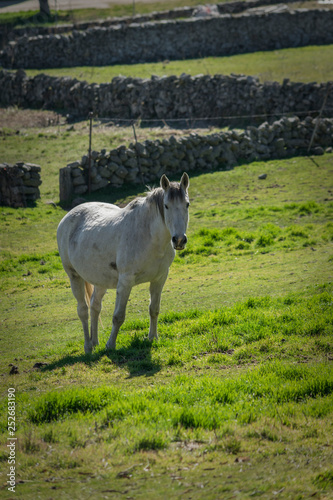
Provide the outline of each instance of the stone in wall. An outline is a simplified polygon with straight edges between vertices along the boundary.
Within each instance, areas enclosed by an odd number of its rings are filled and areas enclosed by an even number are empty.
[[[41,185],[40,172],[42,167],[30,163],[18,162],[14,165],[10,165],[5,163],[0,164],[0,205],[5,206],[10,206],[15,208],[20,207],[26,207],[28,202],[35,202],[40,196],[39,186]]]

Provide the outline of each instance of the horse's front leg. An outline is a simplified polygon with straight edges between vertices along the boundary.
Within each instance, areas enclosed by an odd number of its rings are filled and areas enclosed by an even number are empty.
[[[92,348],[99,344],[98,339],[98,321],[102,306],[102,299],[106,292],[106,289],[95,286],[94,289],[90,304],[91,320],[91,338]]]
[[[115,349],[116,345],[116,341],[119,330],[125,319],[126,308],[128,300],[133,284],[132,279],[124,277],[119,277],[118,282],[116,296],[116,301],[115,308],[113,316],[113,324],[111,334],[108,341],[107,340],[106,349]]]
[[[162,290],[168,275],[168,271],[160,280],[156,281],[150,283],[150,302],[149,309],[150,319],[149,338],[150,342],[154,340],[154,338],[158,339],[157,329],[158,317],[160,310],[160,306],[161,296]]]
[[[71,287],[73,294],[77,301],[77,312],[80,319],[81,320],[84,333],[84,349],[86,354],[90,354],[92,351],[92,346],[90,337],[89,332],[89,327],[88,320],[89,316],[88,307],[85,297],[85,283],[83,279],[72,269],[65,269],[70,279]]]

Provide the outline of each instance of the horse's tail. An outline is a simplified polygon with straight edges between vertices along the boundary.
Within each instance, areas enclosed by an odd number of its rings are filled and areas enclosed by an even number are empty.
[[[91,284],[87,282],[85,282],[85,298],[87,306],[89,307],[90,305],[91,296],[92,296],[94,290],[94,286]]]
[[[94,290],[94,286],[91,284],[85,281],[85,298],[88,309],[90,306],[90,301]],[[100,314],[99,318],[102,328],[103,326],[102,320]]]

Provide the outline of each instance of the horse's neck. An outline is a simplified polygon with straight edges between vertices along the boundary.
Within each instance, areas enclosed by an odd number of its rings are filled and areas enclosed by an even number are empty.
[[[166,226],[160,210],[157,206],[147,206],[148,212],[148,216],[150,220],[149,223],[151,237],[155,243],[155,240],[161,248],[169,244],[171,240],[171,236],[169,231]]]

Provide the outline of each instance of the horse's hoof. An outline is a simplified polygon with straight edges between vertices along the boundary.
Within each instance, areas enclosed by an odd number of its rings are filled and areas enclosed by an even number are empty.
[[[89,345],[85,345],[84,348],[85,354],[92,354],[93,350],[93,347],[90,343]]]

